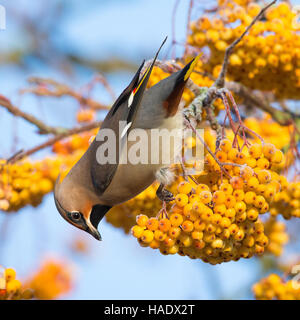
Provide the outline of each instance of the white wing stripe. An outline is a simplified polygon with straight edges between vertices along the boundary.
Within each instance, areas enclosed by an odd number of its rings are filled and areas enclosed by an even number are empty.
[[[131,105],[132,105],[134,97],[134,93],[132,91],[128,99],[128,107],[129,109]]]
[[[121,136],[122,139],[127,132],[130,127],[131,127],[132,123],[133,122],[131,122],[127,124],[123,130]]]

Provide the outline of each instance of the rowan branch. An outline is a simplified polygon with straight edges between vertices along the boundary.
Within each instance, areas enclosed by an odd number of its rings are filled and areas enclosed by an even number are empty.
[[[80,103],[80,105],[87,106],[92,109],[97,110],[105,110],[109,109],[109,106],[104,105],[74,90],[68,86],[64,84],[58,82],[52,79],[48,79],[36,77],[31,77],[27,81],[37,86],[20,90],[21,94],[27,93],[31,93],[40,96],[45,96],[58,97],[68,96],[72,97]],[[115,96],[114,95],[106,80],[100,75],[93,80],[96,81],[101,82],[108,91],[111,96]]]
[[[93,122],[82,126],[69,129],[62,133],[56,135],[45,142],[29,149],[25,151],[21,150],[19,151],[14,155],[7,159],[7,162],[14,163],[18,161],[39,151],[51,146],[57,142],[63,139],[72,135],[77,134],[91,130],[100,127],[100,126],[102,122],[96,121],[98,122]]]
[[[22,111],[17,107],[12,104],[10,100],[9,100],[5,97],[1,95],[0,96],[0,105],[6,109],[9,112],[15,116],[18,117],[22,118],[28,122],[34,125],[39,129],[39,133],[42,134],[59,134],[65,131],[66,129],[59,127],[54,127],[47,125],[43,122],[32,115],[24,112]]]

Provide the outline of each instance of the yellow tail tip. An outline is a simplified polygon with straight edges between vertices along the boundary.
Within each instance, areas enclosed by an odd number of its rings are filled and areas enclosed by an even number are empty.
[[[195,66],[200,58],[201,54],[200,54],[196,56],[190,65],[189,69],[188,70],[185,75],[184,80],[185,81],[189,78],[195,67]]]

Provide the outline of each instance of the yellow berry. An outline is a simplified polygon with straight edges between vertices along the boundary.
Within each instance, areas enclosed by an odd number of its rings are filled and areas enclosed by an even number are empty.
[[[245,193],[244,198],[244,202],[247,204],[251,204],[255,201],[256,197],[256,195],[253,191],[249,191]]]
[[[20,281],[15,279],[13,280],[12,280],[8,282],[7,281],[6,287],[7,293],[10,294],[14,293],[21,289],[21,285],[22,286]]]
[[[230,180],[230,184],[232,185],[233,189],[242,189],[244,185],[243,180],[241,177],[234,176],[236,177],[232,177]]]
[[[222,183],[220,186],[220,191],[222,191],[227,195],[231,195],[233,191],[233,190],[232,186],[228,183]]]
[[[207,185],[203,184],[199,184],[198,186],[197,184],[196,190],[196,194],[198,194],[198,196],[201,192],[207,190],[205,191],[209,191],[209,187]]]
[[[254,190],[258,187],[259,183],[258,179],[255,177],[251,177],[247,182],[247,186],[250,190]]]
[[[171,223],[169,219],[165,218],[164,218],[160,220],[159,221],[159,229],[164,232],[166,232],[170,229],[171,225]]]
[[[170,217],[170,221],[173,227],[178,227],[182,224],[183,220],[183,219],[182,215],[177,213],[173,213]]]
[[[184,181],[180,183],[179,184],[177,189],[178,191],[178,193],[185,194],[189,194],[192,190],[192,186],[189,182],[185,181]]]
[[[10,281],[15,279],[16,275],[16,271],[15,270],[11,268],[7,268],[6,270],[5,268],[5,275],[6,281]]]
[[[284,157],[283,153],[279,150],[276,150],[274,154],[272,155],[270,160],[271,160],[272,163],[279,164],[283,161]]]
[[[199,231],[193,231],[191,234],[191,235],[194,240],[199,240],[199,241],[203,239],[203,232]]]
[[[267,161],[269,160],[265,158],[261,158],[257,160],[257,164],[256,162],[258,168],[263,169],[268,169],[270,165],[269,161]]]
[[[224,244],[222,240],[221,239],[218,239],[214,240],[211,244],[212,248],[218,249],[222,248]]]
[[[150,218],[147,222],[147,224],[146,225],[149,230],[154,231],[158,229],[159,222],[158,221],[156,218]]]
[[[173,246],[172,244],[172,246],[168,248],[167,252],[169,253],[167,254],[176,254],[179,250],[179,246],[174,244]]]
[[[239,201],[243,201],[244,199],[244,195],[245,195],[243,190],[235,190],[233,193],[233,195],[235,199],[235,200],[239,202]]]
[[[225,200],[225,204],[227,208],[231,208],[234,207],[234,206],[236,202],[236,198],[232,195],[227,195]]]
[[[221,150],[227,153],[231,150],[232,146],[232,145],[231,141],[227,139],[223,139],[222,141],[221,139],[220,146]]]
[[[254,202],[254,205],[258,208],[262,208],[264,206],[265,202],[265,198],[262,196],[257,196]]]
[[[182,226],[182,229],[186,232],[192,232],[194,228],[194,224],[191,221],[187,220],[183,222],[181,228]]]
[[[171,238],[176,238],[180,235],[181,231],[182,230],[178,227],[171,227],[168,232],[168,233]]]
[[[200,192],[199,195],[201,201],[205,204],[209,204],[212,200],[212,195],[210,191],[205,190],[205,191]]]
[[[131,233],[134,237],[139,238],[142,236],[144,229],[144,228],[137,225],[133,226],[131,229]]]
[[[226,198],[225,193],[222,191],[216,191],[215,193],[214,191],[213,198],[213,202],[216,204],[223,204],[225,202]]]
[[[260,170],[259,172],[258,170],[257,177],[260,183],[267,183],[271,181],[271,175],[269,171],[267,170]]]
[[[255,221],[258,217],[259,213],[257,209],[256,208],[252,208],[248,210],[247,213],[247,218],[252,221]]]
[[[229,218],[225,217],[223,217],[220,223],[220,226],[223,228],[229,228],[229,227],[231,224],[231,222]]]
[[[145,243],[149,243],[154,239],[154,235],[152,231],[148,230],[144,230],[141,237],[140,236],[141,241]]]
[[[183,207],[187,204],[188,204],[189,199],[187,195],[182,193],[178,194],[177,194],[175,198],[176,203],[179,207]]]
[[[160,241],[164,241],[166,238],[167,236],[168,235],[160,230],[155,230],[154,235],[155,240]]]
[[[139,215],[136,217],[136,221],[139,226],[144,227],[145,227],[147,223],[149,218],[145,215]]]
[[[275,153],[276,149],[274,145],[270,143],[266,143],[264,144],[263,145],[262,150],[264,155],[267,159],[271,159],[271,158]]]
[[[260,157],[262,154],[262,145],[260,144],[253,144],[249,149],[249,153],[252,157],[256,159]]]

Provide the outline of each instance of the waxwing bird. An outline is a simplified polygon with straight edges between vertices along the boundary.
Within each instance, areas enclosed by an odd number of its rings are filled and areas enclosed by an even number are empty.
[[[145,189],[157,179],[161,184],[156,193],[161,200],[170,201],[174,196],[163,187],[170,182],[171,176],[168,167],[174,159],[178,150],[173,149],[170,153],[172,158],[167,166],[160,160],[156,162],[139,163],[123,162],[124,158],[134,143],[128,140],[128,136],[133,129],[143,130],[148,138],[151,134],[152,129],[183,129],[183,119],[182,114],[179,110],[179,105],[185,85],[196,63],[198,57],[191,61],[181,70],[162,80],[146,91],[146,87],[158,54],[166,39],[162,44],[151,64],[141,77],[141,71],[145,63],[143,62],[127,88],[123,91],[106,116],[96,137],[80,160],[71,169],[64,179],[58,178],[54,190],[54,196],[56,207],[63,218],[73,225],[93,235],[96,239],[101,240],[101,236],[97,228],[100,221],[111,208],[134,197]],[[118,138],[112,141],[116,144],[114,161],[103,162],[103,153],[99,152],[108,142],[106,134],[108,131],[114,133]],[[150,157],[154,150],[147,146],[146,152]],[[161,146],[156,146],[160,149],[156,152],[166,152]]]

